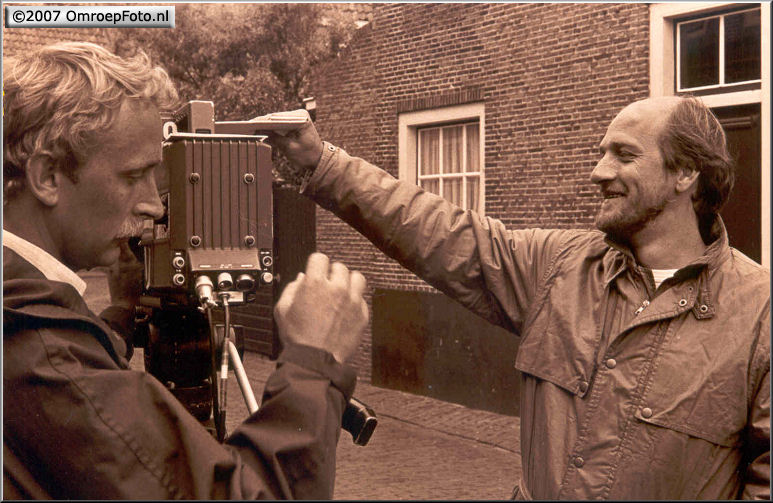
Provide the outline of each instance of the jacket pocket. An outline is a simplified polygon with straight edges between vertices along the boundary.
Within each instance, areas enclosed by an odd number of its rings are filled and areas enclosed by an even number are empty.
[[[678,499],[734,499],[740,485],[738,467],[741,462],[742,452],[737,446],[738,436],[728,423],[707,420],[706,425],[696,429],[689,420],[687,411],[652,413],[645,407],[641,407],[634,413],[637,426],[631,429],[620,461],[616,479],[609,495],[609,499],[622,499],[635,493],[643,500]],[[664,408],[678,407],[679,400],[675,397],[669,405],[661,404]]]
[[[648,407],[641,407],[634,413],[637,420],[652,425],[664,428],[710,442],[710,443],[725,447],[732,447],[738,444],[740,439],[740,431],[735,430],[735,426],[725,423],[714,422],[711,418],[707,418],[704,425],[697,427],[690,421],[684,418],[682,414],[674,413],[670,411],[662,412],[656,415],[649,411],[653,410]],[[650,414],[654,415],[647,417]]]
[[[733,344],[730,337],[718,337],[709,331],[716,328],[687,316],[681,320],[672,322],[664,345],[656,358],[652,378],[643,396],[642,404],[635,413],[637,420],[667,428],[729,448],[739,443],[741,434],[745,427],[748,413],[748,361],[749,347],[743,344]]]
[[[594,371],[594,361],[600,338],[600,330],[596,321],[596,312],[599,308],[599,299],[593,295],[585,295],[580,299],[562,293],[573,284],[578,285],[578,280],[561,276],[556,279],[557,286],[550,293],[534,316],[520,343],[515,366],[520,371],[549,382],[575,395],[583,396],[588,392]]]
[[[540,331],[533,332],[523,339],[518,349],[515,366],[521,372],[551,383],[575,395],[584,396],[588,390],[593,374],[592,351],[582,351],[576,347],[579,341],[570,334],[562,334],[552,331]]]

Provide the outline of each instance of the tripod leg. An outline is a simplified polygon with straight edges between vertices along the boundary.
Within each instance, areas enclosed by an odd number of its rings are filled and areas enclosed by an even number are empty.
[[[342,420],[342,427],[351,433],[355,444],[363,446],[367,444],[377,424],[377,418],[374,411],[366,405],[352,397],[345,410]],[[245,400],[249,413],[252,414],[258,410],[258,406],[235,344],[228,340],[228,352],[233,365],[233,369]]]
[[[258,410],[258,405],[237,350],[235,345],[230,339],[228,342],[228,352],[233,365],[233,369],[235,374],[250,415]]]

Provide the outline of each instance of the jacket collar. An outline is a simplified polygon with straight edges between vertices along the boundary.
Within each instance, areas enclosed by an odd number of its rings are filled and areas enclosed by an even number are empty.
[[[51,280],[38,268],[13,250],[5,247],[3,255],[3,309],[21,310],[27,306],[38,304],[43,304],[59,307],[79,315],[86,315],[89,311],[77,289],[70,282]]]
[[[12,250],[25,260],[36,268],[49,280],[65,282],[71,284],[78,292],[82,296],[86,289],[86,283],[78,275],[47,252],[34,244],[16,235],[3,228],[3,246]]]
[[[709,273],[718,268],[723,262],[729,258],[731,253],[728,242],[727,232],[721,217],[717,215],[711,230],[712,241],[707,247],[703,255],[687,265],[679,269],[675,275],[676,278],[681,279],[696,275],[706,268]],[[613,239],[607,235],[604,242],[610,247],[603,259],[604,281],[606,286],[627,268],[632,268],[636,266],[636,261],[629,247]]]
[[[5,329],[18,321],[28,326],[63,326],[74,322],[82,327],[86,324],[100,343],[120,366],[127,366],[126,361],[118,356],[126,353],[125,342],[110,329],[105,322],[91,312],[83,298],[70,283],[50,280],[44,276],[42,272],[12,250],[5,248],[3,256],[3,323]],[[4,337],[14,332],[4,330]]]

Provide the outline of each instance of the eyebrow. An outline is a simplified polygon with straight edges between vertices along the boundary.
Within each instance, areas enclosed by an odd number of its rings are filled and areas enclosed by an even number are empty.
[[[604,152],[610,150],[617,152],[621,150],[630,150],[634,153],[638,153],[642,150],[640,148],[630,143],[623,142],[617,141],[612,141],[606,146],[603,145],[603,141],[598,147],[600,152]]]
[[[162,165],[162,161],[160,159],[159,161],[149,162],[141,166],[133,167],[129,167],[121,171],[127,174],[127,172],[144,171],[148,170],[153,169]]]

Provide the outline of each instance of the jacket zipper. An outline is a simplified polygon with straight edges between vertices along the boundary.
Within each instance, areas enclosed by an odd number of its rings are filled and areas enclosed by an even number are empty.
[[[650,303],[650,301],[646,299],[645,299],[640,307],[634,312],[634,316],[638,316]]]

